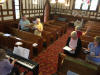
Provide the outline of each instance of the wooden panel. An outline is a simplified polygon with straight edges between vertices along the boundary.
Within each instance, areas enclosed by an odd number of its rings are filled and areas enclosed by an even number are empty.
[[[67,0],[65,1],[69,1],[69,6],[67,7],[63,4],[59,3],[55,4],[51,4],[51,14],[55,15],[53,14],[64,15],[68,15],[75,16],[73,15],[72,14],[73,11],[78,11],[80,13],[84,12],[81,10],[75,10],[74,8],[75,4],[74,6],[75,2],[75,0]],[[100,17],[98,15],[100,11],[100,1],[98,7],[97,11],[92,11],[92,12],[88,10],[85,12],[88,13],[81,17],[85,18],[86,17],[90,19],[97,19],[98,18],[100,20],[98,17]],[[82,16],[77,15],[80,17]]]
[[[20,13],[20,18],[23,13],[28,17],[30,18],[34,16],[41,16],[39,15],[43,16],[44,7],[46,0],[38,0],[38,4],[34,4],[33,5],[32,0],[19,0],[20,5],[19,6],[21,12]],[[8,20],[12,20],[13,19],[15,21],[16,20],[15,13],[15,0],[8,0],[2,5],[4,6],[0,6],[0,10],[1,12],[0,13],[1,21]],[[5,17],[11,16],[11,14],[13,18],[8,18]],[[6,18],[6,19],[4,19],[2,18]]]

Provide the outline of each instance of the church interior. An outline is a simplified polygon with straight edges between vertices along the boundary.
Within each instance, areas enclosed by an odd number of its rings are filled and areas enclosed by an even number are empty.
[[[0,75],[100,75],[100,25],[100,0],[0,0]]]

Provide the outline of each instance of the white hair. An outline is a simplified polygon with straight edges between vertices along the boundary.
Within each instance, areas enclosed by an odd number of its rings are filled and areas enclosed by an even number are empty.
[[[77,33],[78,32],[75,31],[71,32],[71,37],[77,37]]]
[[[75,29],[76,30],[81,30],[81,27],[80,26],[76,26]]]
[[[38,18],[35,20],[40,22],[40,18]]]

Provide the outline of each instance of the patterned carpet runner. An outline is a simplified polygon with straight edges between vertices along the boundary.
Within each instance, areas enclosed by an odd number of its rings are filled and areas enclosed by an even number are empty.
[[[51,75],[56,72],[57,68],[58,58],[58,54],[61,52],[63,52],[62,48],[65,46],[67,39],[70,34],[70,33],[73,29],[72,28],[68,28],[67,31],[67,33],[65,34],[57,40],[45,50],[38,55],[38,56],[33,59],[35,61],[39,64],[39,75]],[[32,73],[28,73],[27,75],[32,75]]]

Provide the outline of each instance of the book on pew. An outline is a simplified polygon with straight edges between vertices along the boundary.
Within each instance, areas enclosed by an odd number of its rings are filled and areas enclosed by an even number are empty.
[[[63,49],[67,51],[71,51],[73,49],[69,48],[71,47],[65,46]]]
[[[4,36],[8,37],[12,35],[7,33],[2,36]]]

